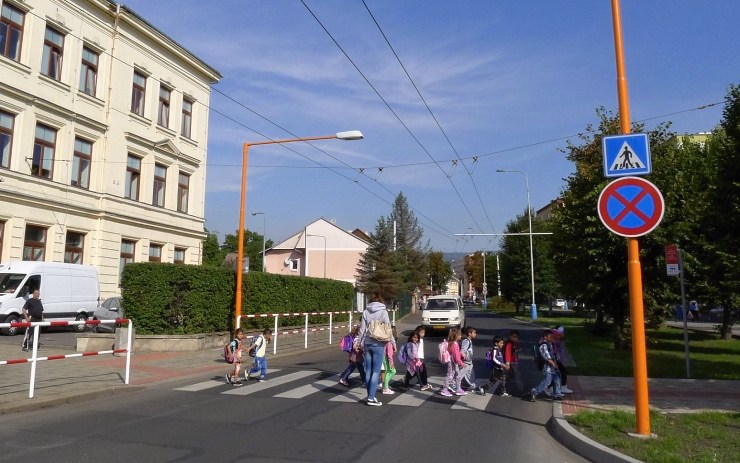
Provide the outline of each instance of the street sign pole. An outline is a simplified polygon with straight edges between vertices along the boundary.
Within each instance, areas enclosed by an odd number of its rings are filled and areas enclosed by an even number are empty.
[[[689,345],[687,321],[688,309],[686,302],[685,292],[684,277],[683,250],[678,247],[679,272],[682,308],[684,333],[685,355],[686,378],[691,379]]]
[[[628,278],[629,284],[630,318],[632,333],[632,347],[637,433],[643,436],[650,436],[650,426],[647,373],[645,329],[644,322],[643,293],[639,255],[639,243],[637,238],[628,238]],[[619,108],[621,133],[628,135],[631,131],[631,125],[623,47],[620,4],[619,0],[611,0],[613,22]]]

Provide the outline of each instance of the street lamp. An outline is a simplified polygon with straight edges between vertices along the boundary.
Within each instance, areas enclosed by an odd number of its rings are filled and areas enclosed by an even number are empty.
[[[527,204],[528,210],[529,232],[530,254],[531,280],[531,295],[532,299],[531,310],[531,319],[537,319],[537,309],[535,299],[535,286],[534,271],[533,248],[532,221],[532,217],[530,199],[530,191],[528,177],[525,172],[518,170],[509,170],[497,169],[496,172],[503,173],[519,173],[524,175],[526,184]]]
[[[360,131],[355,130],[336,133],[335,135],[275,140],[269,140],[254,142],[243,142],[243,149],[240,206],[238,242],[238,262],[236,280],[235,326],[236,328],[240,327],[240,323],[242,311],[242,289],[244,246],[243,242],[244,238],[244,230],[247,177],[248,153],[250,146],[273,144],[279,144],[297,142],[303,142],[327,139],[356,140],[360,140],[364,138]]]
[[[266,271],[266,258],[265,253],[266,231],[266,212],[253,212],[251,216],[262,215],[263,217],[263,237],[262,242],[263,240],[262,247],[262,272],[265,273]]]
[[[486,268],[486,256],[485,252],[482,252],[481,254],[483,258],[483,279],[482,290],[483,298],[482,305],[485,309],[487,306],[487,291]]]
[[[319,237],[323,238],[324,242],[324,272],[323,277],[326,278],[327,252],[326,242],[326,238],[324,235],[312,234],[308,234],[307,232],[306,236],[309,237],[309,236],[314,237]],[[308,246],[306,242],[306,247]],[[308,249],[305,251],[308,252]]]

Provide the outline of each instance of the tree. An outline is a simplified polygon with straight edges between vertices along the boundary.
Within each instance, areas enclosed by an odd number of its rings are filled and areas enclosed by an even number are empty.
[[[225,254],[222,250],[221,250],[217,235],[205,229],[207,236],[203,243],[203,249],[202,264],[205,266],[222,266]]]
[[[249,258],[249,265],[250,271],[262,272],[262,257],[263,241],[264,237],[256,232],[245,229],[244,236],[244,256]],[[224,242],[221,248],[224,253],[234,253],[238,252],[238,230],[233,234],[227,234],[224,239]],[[266,250],[274,245],[273,240],[266,240],[264,247]]]
[[[439,293],[444,293],[447,289],[447,283],[453,275],[452,268],[449,262],[444,261],[444,256],[442,252],[430,252],[428,255],[428,260],[427,265],[432,284],[432,291]]]

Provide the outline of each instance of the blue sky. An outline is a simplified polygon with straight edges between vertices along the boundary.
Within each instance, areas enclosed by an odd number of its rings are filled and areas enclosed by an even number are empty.
[[[424,229],[424,236],[436,251],[459,252],[498,248],[498,238],[459,238],[454,233],[500,233],[507,223],[527,208],[524,175],[512,173],[495,173],[497,169],[525,171],[529,179],[532,208],[539,209],[559,195],[573,169],[559,149],[596,120],[595,107],[618,110],[610,1],[519,1],[365,0],[372,17],[361,0],[303,0],[255,0],[129,0],[126,5],[223,74],[211,99],[206,198],[206,227],[222,236],[238,227],[241,150],[243,141],[327,135],[346,130],[362,130],[365,140],[349,142],[337,140],[252,147],[249,159],[246,228],[262,233],[262,216],[251,217],[251,212],[266,212],[266,237],[278,242],[320,217],[334,220],[340,228],[372,231],[379,217],[389,215],[394,197],[402,191]],[[698,111],[690,109],[722,101],[730,84],[740,82],[740,2],[729,0],[702,2],[691,0],[623,0],[621,9],[632,121],[648,119],[647,128],[669,120],[677,133],[711,131],[721,120],[722,104]],[[393,49],[413,81],[409,80]]]

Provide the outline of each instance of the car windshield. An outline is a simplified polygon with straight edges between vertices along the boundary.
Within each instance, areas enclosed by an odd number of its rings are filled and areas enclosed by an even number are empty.
[[[0,274],[0,293],[14,293],[18,287],[25,277],[25,274],[13,274],[8,273],[4,274]]]
[[[427,302],[426,309],[429,310],[454,310],[458,308],[454,300],[438,300],[432,299]]]

